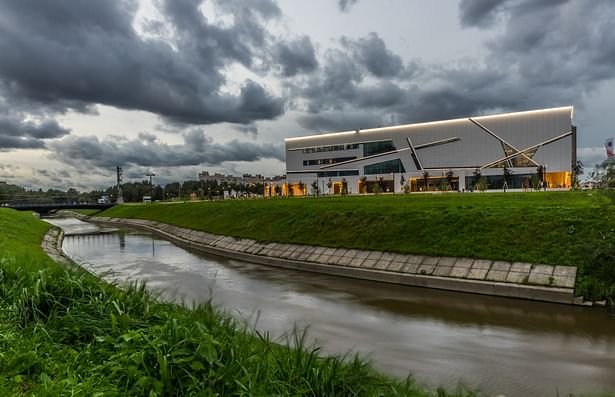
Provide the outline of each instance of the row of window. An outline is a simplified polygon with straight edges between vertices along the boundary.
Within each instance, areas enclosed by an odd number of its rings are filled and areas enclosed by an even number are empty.
[[[333,177],[352,176],[356,176],[360,175],[358,170],[344,170],[342,171],[329,171],[319,172],[317,173],[317,177]]]
[[[320,159],[316,159],[304,160],[303,163],[304,166],[323,165],[340,163],[341,162],[348,161],[356,159],[356,155],[352,157],[342,157],[336,158]]]
[[[304,154],[312,153],[327,152],[332,151],[351,150],[359,148],[359,144],[341,144],[339,145],[322,146],[316,147],[312,147],[301,149]]]

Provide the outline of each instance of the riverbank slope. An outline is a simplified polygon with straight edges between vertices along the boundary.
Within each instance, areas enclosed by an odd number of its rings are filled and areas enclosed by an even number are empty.
[[[27,214],[0,208],[0,395],[94,395],[117,396],[142,395],[240,395],[387,395],[428,396],[432,394],[416,386],[412,380],[398,381],[373,371],[368,364],[358,359],[343,360],[335,357],[320,357],[318,349],[306,345],[302,332],[293,333],[287,346],[274,343],[265,335],[255,334],[207,304],[191,308],[159,302],[142,286],[126,286],[121,289],[103,282],[86,272],[64,268],[45,255],[40,243],[51,226]],[[465,391],[455,395],[471,395]]]
[[[365,196],[202,202],[116,206],[97,216],[151,220],[216,234],[271,242],[366,250],[377,250],[405,254],[474,258],[578,267],[576,294],[592,300],[615,297],[615,274],[612,248],[615,244],[615,205],[608,195],[597,192],[543,192],[519,193]]]

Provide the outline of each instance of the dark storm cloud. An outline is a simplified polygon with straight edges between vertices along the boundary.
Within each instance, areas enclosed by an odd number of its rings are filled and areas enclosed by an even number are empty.
[[[501,6],[507,2],[507,0],[461,0],[459,5],[460,13],[460,19],[462,26],[469,27],[467,26],[487,27],[492,25],[496,20],[500,6]]]
[[[348,54],[339,50],[330,50],[326,53],[324,66],[318,75],[310,77],[307,81],[302,84],[295,86],[290,85],[292,91],[294,91],[296,96],[302,97],[308,99],[308,110],[313,113],[321,110],[332,109],[341,109],[348,104],[353,102],[356,97],[356,89],[357,83],[361,82],[364,77],[364,73],[356,62],[354,62]]]
[[[396,76],[403,71],[403,62],[400,56],[395,54],[387,48],[385,42],[379,37],[377,33],[372,32],[366,37],[354,41],[347,39],[342,40],[345,45],[351,48],[356,58],[363,63],[369,72],[378,77],[391,77]]]
[[[99,139],[95,136],[83,137],[72,136],[48,145],[52,153],[52,157],[65,163],[80,167],[85,165],[102,168],[114,167],[119,164],[123,166],[162,167],[184,166],[205,164],[212,165],[217,165],[227,161],[254,161],[264,158],[284,159],[284,152],[281,146],[269,144],[258,144],[234,140],[225,144],[216,143],[199,129],[194,129],[183,134],[184,144],[172,145],[160,142],[152,134],[140,134],[138,139],[133,140]]]
[[[315,70],[318,66],[314,46],[308,36],[303,36],[295,40],[286,42],[281,42],[276,45],[274,52],[274,62],[280,65],[281,69],[281,74],[286,77],[294,76],[301,73],[309,73]]]
[[[6,136],[0,135],[0,151],[6,151],[12,149],[41,149],[45,147],[45,143],[42,141],[37,139],[22,137]]]
[[[100,2],[36,1],[0,2],[0,79],[18,96],[50,106],[65,103],[85,106],[100,103],[121,108],[145,110],[175,121],[198,124],[223,122],[248,123],[254,120],[275,118],[283,113],[283,102],[257,83],[247,80],[237,95],[220,93],[220,89],[226,82],[222,70],[232,62],[239,62],[249,67],[267,40],[267,33],[262,24],[265,19],[274,17],[280,12],[273,2],[262,0],[240,8],[237,2],[220,2],[220,10],[233,13],[235,23],[228,27],[210,25],[198,8],[201,1],[162,1],[160,7],[175,33],[172,37],[143,39],[132,28],[136,7],[134,2],[124,1]]]
[[[62,127],[54,120],[47,120],[37,124],[23,120],[16,119],[11,117],[4,117],[0,116],[0,135],[7,136],[32,138],[41,140],[61,137],[70,133],[70,130]]]
[[[350,8],[358,2],[358,0],[338,0],[337,3],[340,10],[340,11],[345,12],[349,11]]]
[[[382,125],[381,116],[376,113],[371,113],[352,111],[339,111],[323,112],[325,111],[314,114],[307,114],[299,116],[298,121],[301,126],[312,131],[319,132],[324,132],[345,131],[377,127]]]
[[[37,169],[32,170],[38,175],[43,177],[46,180],[52,182],[57,185],[68,184],[72,183],[71,177],[72,179],[71,173],[66,170],[59,170]]]
[[[485,44],[487,51],[485,58],[472,61],[465,60],[443,64],[424,65],[416,60],[405,61],[387,49],[385,41],[373,33],[357,40],[341,39],[341,48],[328,51],[320,69],[305,84],[292,87],[291,91],[306,100],[306,115],[299,121],[302,126],[318,130],[351,129],[357,124],[349,120],[347,127],[337,122],[336,115],[343,120],[345,115],[361,111],[378,116],[384,121],[408,123],[508,111],[514,111],[572,104],[582,105],[585,97],[603,83],[615,77],[615,29],[615,4],[606,0],[590,2],[558,0],[462,1],[460,3],[460,19],[463,26],[485,29],[497,21],[501,26]]]
[[[256,125],[250,124],[252,125],[237,125],[234,129],[238,131],[251,136],[254,138],[256,138],[258,134],[258,128]]]
[[[0,93],[0,150],[6,151],[12,149],[32,149],[45,148],[45,140],[58,138],[69,134],[70,130],[59,125],[57,121],[40,114],[34,115],[26,115],[18,109],[11,108],[10,105]]]
[[[365,37],[355,40],[343,37],[340,41],[340,48],[327,50],[322,65],[314,74],[304,81],[287,85],[292,93],[306,100],[306,110],[309,112],[298,120],[302,126],[320,131],[330,131],[340,129],[368,128],[382,124],[381,119],[389,120],[386,115],[395,112],[410,100],[409,95],[415,93],[406,80],[418,74],[419,67],[417,62],[404,63],[401,57],[389,50],[383,40],[374,32]]]
[[[561,0],[517,0],[504,2],[494,10],[504,25],[504,32],[487,42],[489,64],[491,68],[506,72],[505,82],[517,96],[518,102],[523,103],[523,97],[528,97],[531,104],[541,102],[545,105],[557,104],[582,103],[586,95],[605,81],[615,77],[615,70],[612,66],[615,61],[615,32],[612,27],[615,26],[615,5],[612,1],[600,0],[590,2]],[[468,14],[468,2],[462,2],[460,5],[461,15]],[[486,84],[504,85],[500,81],[491,82],[485,81]],[[482,27],[476,22],[473,26]]]

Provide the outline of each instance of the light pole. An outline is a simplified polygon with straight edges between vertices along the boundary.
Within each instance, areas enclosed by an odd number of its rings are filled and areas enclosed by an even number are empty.
[[[153,200],[154,199],[153,194],[153,177],[157,175],[151,172],[145,175],[148,176],[150,181],[151,196],[151,200]]]

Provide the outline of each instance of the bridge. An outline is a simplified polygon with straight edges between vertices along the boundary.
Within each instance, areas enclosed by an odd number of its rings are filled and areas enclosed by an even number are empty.
[[[112,203],[93,203],[89,204],[85,203],[12,203],[2,203],[0,206],[4,208],[9,208],[21,211],[33,211],[41,214],[45,214],[59,210],[78,209],[97,209],[101,211],[110,208],[116,204]]]

